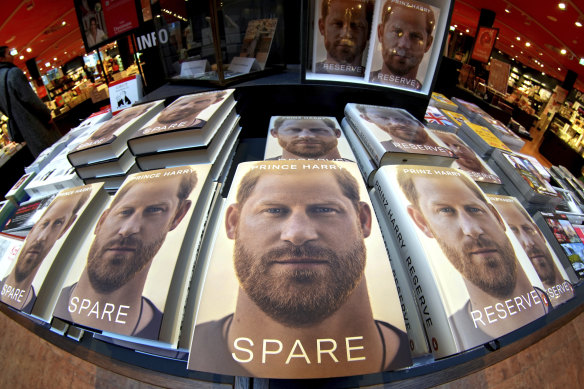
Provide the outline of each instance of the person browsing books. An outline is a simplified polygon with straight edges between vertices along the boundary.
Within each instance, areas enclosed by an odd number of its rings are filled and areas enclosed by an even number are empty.
[[[25,312],[30,313],[36,299],[36,294],[32,284],[39,268],[45,258],[57,240],[65,234],[76,219],[79,211],[88,199],[90,193],[86,191],[69,195],[63,195],[56,197],[30,231],[19,254],[13,269],[2,283],[1,301]]]
[[[546,302],[541,292],[535,290],[517,258],[512,244],[505,232],[505,225],[496,209],[490,204],[477,186],[465,174],[445,175],[427,174],[425,169],[419,169],[420,173],[406,174],[403,169],[398,172],[397,180],[409,203],[408,213],[415,224],[428,238],[435,239],[447,259],[462,277],[470,298],[463,307],[449,318],[457,323],[458,335],[464,345],[464,339],[479,340],[483,343],[503,335],[542,316],[546,311]]]
[[[566,280],[564,280],[552,257],[543,235],[537,226],[528,215],[524,208],[514,202],[510,201],[508,202],[496,202],[495,205],[524,249],[548,293],[549,297],[554,300],[554,304],[568,300],[574,296],[572,288]],[[562,288],[566,283],[568,283],[568,288]]]
[[[283,153],[280,157],[270,158],[276,160],[280,159],[284,160],[289,159],[307,159],[348,160],[341,157],[337,147],[341,132],[337,127],[334,121],[326,118],[320,119],[314,118],[304,119],[280,117],[274,121],[274,125],[270,132],[271,136],[278,139],[279,145],[283,148]]]
[[[162,318],[162,313],[149,299],[143,296],[143,290],[153,259],[164,242],[167,234],[178,226],[191,206],[191,202],[188,197],[197,183],[196,171],[186,172],[184,168],[176,168],[181,174],[160,176],[155,180],[148,180],[147,175],[137,175],[120,189],[111,204],[102,214],[94,230],[94,237],[88,252],[87,263],[77,283],[66,287],[62,290],[55,311],[61,318],[79,324],[121,334],[156,339]]]
[[[303,166],[313,166],[312,161],[294,170],[267,170],[253,169],[244,176],[239,185],[235,203],[229,205],[224,216],[227,238],[234,240],[233,266],[240,285],[234,312],[219,320],[199,324],[195,327],[193,344],[197,345],[197,355],[205,356],[197,361],[197,369],[212,371],[219,365],[239,374],[266,377],[293,372],[297,377],[344,375],[385,370],[404,362],[402,358],[409,358],[407,335],[390,324],[374,319],[364,271],[367,257],[365,242],[371,232],[372,215],[368,204],[360,200],[357,181],[350,173],[329,162],[326,170],[306,170]],[[252,358],[251,347],[265,345],[269,339],[269,363],[262,362],[259,350]],[[289,352],[281,350],[292,346],[301,359],[286,360]],[[360,351],[347,358],[356,342]],[[305,357],[318,355],[312,362],[306,363]],[[278,166],[287,166],[283,160]]]
[[[381,10],[381,21],[377,27],[377,36],[381,45],[382,67],[378,70],[370,73],[370,82],[395,85],[410,89],[420,90],[423,84],[417,79],[419,67],[425,53],[429,51],[433,42],[432,32],[435,26],[435,18],[434,13],[428,5],[412,0],[387,0]]]
[[[362,63],[363,53],[368,41],[373,11],[373,1],[367,0],[322,0],[320,17],[318,21],[318,29],[324,40],[324,46],[326,50],[326,59],[317,63],[315,71],[319,73],[335,74],[357,76],[363,76],[364,70]]]

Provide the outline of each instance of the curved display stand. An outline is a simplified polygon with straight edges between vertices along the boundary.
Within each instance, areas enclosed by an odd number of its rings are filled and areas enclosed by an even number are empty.
[[[199,381],[237,387],[290,387],[332,387],[336,388],[355,387],[385,384],[415,387],[429,387],[448,382],[485,368],[518,353],[552,333],[579,315],[584,311],[584,287],[575,286],[575,298],[528,325],[493,342],[454,356],[435,361],[431,357],[416,361],[413,367],[398,371],[341,378],[313,380],[261,380],[244,377],[234,377],[186,370],[186,355],[182,360],[155,356],[138,352],[98,340],[88,334],[77,341],[56,333],[0,303],[1,311],[23,326],[54,345],[93,364],[134,379],[163,387],[180,387],[194,385]],[[401,94],[377,88],[356,88],[344,85],[301,84],[299,73],[293,70],[284,73],[244,83],[236,87],[237,111],[241,115],[242,137],[236,161],[262,159],[270,115],[314,115],[342,117],[345,103],[352,102],[404,107],[416,116],[424,115],[427,104],[423,97]],[[145,97],[147,101],[193,93],[210,89],[191,86],[166,85]]]

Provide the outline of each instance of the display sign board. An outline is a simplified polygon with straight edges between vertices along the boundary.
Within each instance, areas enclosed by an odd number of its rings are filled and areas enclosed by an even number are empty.
[[[479,27],[477,34],[476,34],[474,46],[471,54],[471,58],[484,63],[488,62],[498,34],[499,30],[496,28]]]
[[[490,62],[490,66],[488,82],[488,86],[494,89],[503,94],[507,94],[507,88],[510,71],[510,64],[504,62],[493,58]]]

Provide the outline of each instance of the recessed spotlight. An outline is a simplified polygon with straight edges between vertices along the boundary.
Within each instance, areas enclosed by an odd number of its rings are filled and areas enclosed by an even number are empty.
[[[514,45],[512,43],[510,47],[513,48],[514,48]]]
[[[45,67],[49,67],[50,66],[50,62],[46,62],[45,65]]]
[[[454,26],[450,26],[450,31],[455,31],[455,27]]]
[[[507,8],[505,8],[505,12],[507,13],[511,13],[511,11]]]
[[[517,41],[520,41],[521,39],[518,35],[516,38]]]
[[[558,6],[561,10],[565,10],[566,8],[566,4],[562,2],[561,1],[558,5]]]
[[[531,43],[530,42],[526,42],[525,45],[526,47],[530,47],[531,45]]]
[[[579,63],[580,65],[584,65],[584,58],[580,58]]]
[[[564,55],[567,53],[567,50],[565,49],[561,49],[560,52],[563,56]]]
[[[66,21],[63,20],[62,22],[62,26],[65,26],[67,24]]]
[[[577,20],[575,23],[576,26],[578,27],[582,27],[583,25],[581,21]]]
[[[456,24],[453,26],[456,28],[458,28],[458,25]]]
[[[55,61],[57,61],[57,58],[55,57],[52,59]]]
[[[26,50],[29,54],[32,50],[31,48],[27,48]]]
[[[21,54],[19,57],[20,60],[23,60],[24,58],[23,54],[22,56]]]
[[[466,33],[470,33],[470,30],[468,29],[466,29]]]
[[[556,69],[559,71],[561,71],[561,68],[559,67]]]
[[[541,56],[543,56],[543,53],[541,52],[538,54]]]
[[[464,34],[462,32],[458,34],[461,36]]]
[[[545,73],[543,72],[540,73],[542,74],[540,75],[545,76]]]

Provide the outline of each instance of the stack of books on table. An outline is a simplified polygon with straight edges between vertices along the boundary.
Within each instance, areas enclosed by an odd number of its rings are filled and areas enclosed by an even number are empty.
[[[125,109],[100,125],[92,128],[92,133],[73,149],[68,152],[67,157],[75,170],[81,172],[78,176],[82,176],[85,183],[104,182],[107,190],[113,191],[117,189],[125,177],[135,171],[133,158],[127,150],[127,140],[144,124],[163,108],[163,100],[138,105]]]
[[[532,212],[537,209],[546,210],[553,210],[561,199],[550,183],[537,171],[531,160],[519,154],[504,151],[496,149],[489,160],[489,164],[502,180],[506,192],[510,195],[515,197],[522,202],[528,210]]]
[[[513,151],[519,152],[526,142],[518,136],[500,121],[493,118],[489,115],[486,114],[479,117],[478,124],[485,126],[487,128]]]
[[[235,109],[236,103],[233,89],[205,92],[180,97],[165,108],[145,124],[128,139],[128,148],[134,157],[140,170],[144,171],[175,166],[211,163],[220,167],[224,162],[240,131],[239,124],[239,117]]]
[[[456,112],[458,109],[458,105],[454,102],[446,97],[446,96],[440,93],[436,92],[432,92],[431,98],[429,102],[429,106],[432,106],[438,108]]]
[[[28,184],[33,180],[35,176],[34,171],[29,173],[25,173],[9,190],[5,195],[5,199],[12,202],[14,205],[18,205],[24,201],[28,200],[31,196],[27,193],[25,189]]]
[[[427,108],[424,118],[425,126],[430,129],[443,131],[457,133],[460,125],[456,123],[446,116],[444,112],[440,109],[436,107],[429,105]]]
[[[494,150],[499,149],[506,151],[511,151],[509,147],[498,138],[487,128],[469,121],[464,121],[460,127],[457,133],[460,137],[462,139],[477,152],[480,156],[485,158],[491,155]]]

